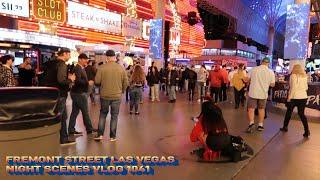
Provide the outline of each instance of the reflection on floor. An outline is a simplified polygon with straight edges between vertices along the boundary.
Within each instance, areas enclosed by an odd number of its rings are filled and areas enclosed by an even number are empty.
[[[189,142],[189,134],[193,126],[193,122],[189,119],[193,116],[198,115],[200,106],[197,102],[189,103],[184,95],[179,94],[176,104],[169,104],[166,97],[162,96],[161,102],[150,102],[146,96],[144,102],[141,106],[140,115],[129,115],[128,106],[124,100],[122,103],[118,123],[117,142],[109,142],[109,115],[107,118],[106,129],[104,140],[98,143],[93,140],[93,135],[86,136],[86,135],[76,138],[77,143],[75,146],[59,147],[62,155],[110,155],[114,156],[139,155],[151,155],[160,156],[175,155],[180,161],[180,165],[176,167],[156,167],[154,176],[150,177],[146,176],[127,176],[123,177],[117,176],[107,177],[103,176],[87,177],[57,177],[56,179],[107,179],[150,179],[154,180],[179,179],[183,180],[194,179],[200,180],[213,179],[233,179],[245,180],[250,179],[255,180],[266,179],[302,179],[315,180],[320,178],[320,124],[310,123],[311,133],[310,139],[304,140],[302,136],[303,130],[301,123],[298,121],[292,121],[290,125],[289,132],[285,134],[279,132],[279,127],[282,125],[283,115],[275,114],[270,113],[265,123],[265,132],[259,132],[256,131],[252,134],[247,134],[243,131],[247,128],[247,119],[245,108],[235,110],[230,102],[221,103],[220,105],[223,109],[224,116],[231,134],[241,136],[255,149],[255,155],[250,159],[237,163],[200,163],[189,153],[196,147]],[[100,108],[98,104],[90,106],[90,113],[94,127],[97,128],[99,112]],[[76,127],[77,131],[85,132],[81,114],[78,117]],[[68,112],[71,113],[71,101],[68,99]]]

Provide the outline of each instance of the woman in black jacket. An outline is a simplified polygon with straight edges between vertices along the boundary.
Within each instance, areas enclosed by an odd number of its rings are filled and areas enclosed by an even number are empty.
[[[177,71],[173,69],[173,66],[170,62],[168,65],[168,71],[166,73],[166,81],[168,89],[168,92],[167,90],[169,97],[169,103],[175,103],[176,101],[176,84],[178,79],[178,75]]]
[[[156,101],[160,101],[159,96],[159,88],[160,78],[160,74],[157,68],[158,67],[152,66],[149,72],[148,73],[147,78],[148,84],[151,90],[151,98],[152,102],[156,100]]]

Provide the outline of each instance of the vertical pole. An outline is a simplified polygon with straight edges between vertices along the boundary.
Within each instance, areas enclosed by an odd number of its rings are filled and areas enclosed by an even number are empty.
[[[157,19],[161,19],[163,20],[162,29],[163,38],[162,39],[162,54],[164,54],[164,35],[165,31],[164,33],[165,21],[165,11],[167,2],[158,0],[157,2],[156,0],[156,7],[155,18]],[[161,62],[163,63],[156,63],[160,65],[161,64],[161,68],[162,67],[166,65],[166,59],[163,59],[163,56],[162,59],[159,61],[163,61]]]

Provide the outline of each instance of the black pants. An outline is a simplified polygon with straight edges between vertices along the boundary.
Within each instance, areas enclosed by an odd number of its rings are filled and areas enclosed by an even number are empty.
[[[68,118],[66,106],[66,101],[67,97],[60,97],[58,100],[57,106],[56,111],[57,109],[57,112],[61,113],[61,121],[60,138],[60,143],[64,143],[64,142],[68,141],[67,123],[67,118]]]
[[[130,101],[129,100],[129,88],[130,90],[129,85],[126,89],[126,102]]]
[[[219,99],[219,97],[221,93],[221,88],[219,87],[210,87],[210,94],[211,96],[215,101],[217,103]]]
[[[181,92],[183,92],[184,82],[184,80],[179,80],[178,85],[180,93]]]
[[[288,127],[289,122],[291,118],[292,113],[295,106],[297,106],[298,110],[298,114],[301,120],[305,131],[309,131],[309,129],[307,119],[304,113],[304,112],[306,105],[307,99],[291,99],[291,102],[288,102],[287,105],[287,110],[284,121],[284,127]]]
[[[227,99],[227,84],[226,83],[222,83],[221,90],[221,92],[219,96],[221,102],[222,101],[226,101]]]
[[[70,133],[74,133],[76,130],[75,131],[76,120],[79,113],[81,111],[83,119],[84,124],[86,128],[86,131],[89,132],[93,131],[92,123],[90,118],[88,106],[87,94],[85,93],[71,93],[72,103],[72,111],[70,117],[68,131],[69,135]]]
[[[239,91],[235,88],[234,88],[235,104],[236,107],[239,107],[240,103],[244,106],[245,96],[244,97],[245,92],[245,88],[243,88],[240,90]]]
[[[191,80],[188,84],[189,97],[189,101],[194,100],[194,96],[195,86],[196,86],[195,82],[191,82]]]

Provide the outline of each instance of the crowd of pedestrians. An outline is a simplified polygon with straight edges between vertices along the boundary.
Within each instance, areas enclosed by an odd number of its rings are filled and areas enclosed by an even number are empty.
[[[275,85],[275,74],[269,67],[270,59],[264,58],[261,65],[253,68],[248,73],[244,64],[240,64],[228,70],[226,65],[213,65],[209,71],[203,64],[198,70],[192,65],[185,66],[175,65],[170,63],[165,67],[159,69],[153,61],[151,66],[147,68],[147,72],[145,73],[143,66],[137,61],[127,67],[119,64],[114,51],[110,50],[106,51],[106,62],[96,67],[86,54],[80,54],[78,57],[78,63],[72,68],[68,68],[66,63],[70,58],[70,50],[62,47],[57,54],[55,59],[46,63],[44,70],[43,80],[40,85],[52,87],[57,87],[60,91],[60,97],[58,101],[57,111],[62,114],[60,137],[60,143],[64,145],[76,143],[70,136],[80,136],[85,133],[75,130],[77,117],[80,111],[81,111],[87,134],[91,134],[96,133],[95,140],[101,141],[104,135],[107,116],[110,110],[111,117],[110,124],[110,132],[109,136],[111,141],[115,141],[117,137],[117,128],[118,118],[122,96],[125,92],[125,96],[129,109],[129,114],[135,115],[139,115],[141,107],[139,107],[143,102],[143,90],[148,89],[149,98],[152,103],[163,101],[166,96],[169,103],[175,103],[177,100],[177,93],[185,94],[185,98],[191,102],[204,102],[206,97],[210,97],[210,101],[214,104],[233,101],[228,95],[228,91],[233,91],[234,99],[234,108],[238,109],[246,106],[248,114],[248,125],[247,132],[252,133],[256,128],[259,132],[264,130],[264,122],[269,89]],[[288,126],[294,106],[298,106],[298,113],[303,123],[305,132],[303,136],[308,137],[310,134],[306,117],[304,114],[305,105],[307,100],[307,76],[303,68],[297,65],[293,69],[290,79],[290,89],[288,99],[287,111],[281,132],[288,132]],[[25,58],[24,63],[19,66],[19,78],[18,83],[14,78],[12,68],[14,57],[10,55],[1,56],[0,76],[1,75],[0,87],[25,86],[32,86],[35,74],[31,66],[30,58]],[[88,98],[94,106],[96,103],[96,89],[99,89],[100,99],[100,111],[98,127],[95,129],[92,124],[92,120],[89,114]],[[69,94],[72,100],[72,110],[68,126],[67,123],[67,114],[66,101]],[[257,127],[254,120],[255,116],[255,110],[258,110],[258,118]],[[223,124],[217,129],[227,132],[227,128]],[[203,117],[204,121],[209,121],[210,118]],[[210,107],[218,111],[215,107]]]

